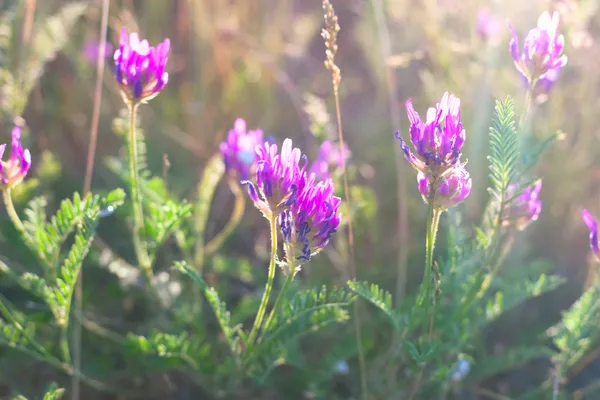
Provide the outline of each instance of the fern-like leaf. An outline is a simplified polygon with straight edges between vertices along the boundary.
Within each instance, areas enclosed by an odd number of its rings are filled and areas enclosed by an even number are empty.
[[[391,323],[395,330],[399,332],[403,329],[403,325],[393,308],[392,295],[375,284],[370,284],[366,282],[349,281],[347,284],[352,291],[362,298],[376,307],[386,315]]]
[[[150,357],[163,360],[162,365],[156,365],[155,368],[170,368],[184,363],[195,369],[198,367],[196,361],[201,355],[205,347],[200,338],[183,333],[176,335],[157,332],[153,332],[147,337],[128,333],[126,340],[126,346],[128,353],[134,360],[140,358],[140,356]]]
[[[286,344],[307,333],[317,331],[330,324],[344,322],[350,319],[346,308],[355,300],[356,296],[342,289],[327,290],[324,286],[320,291],[312,290],[302,291],[283,303],[271,326],[260,338],[259,342],[252,349],[245,361],[249,365],[254,365],[253,373],[258,377],[264,377],[276,364],[278,360],[285,356],[286,350]]]
[[[202,290],[214,313],[227,342],[233,355],[237,357],[239,353],[239,338],[238,334],[241,333],[241,326],[232,327],[230,314],[225,303],[221,301],[216,290],[213,288],[208,286],[199,274],[188,266],[186,262],[181,261],[175,263],[174,267],[192,279]]]

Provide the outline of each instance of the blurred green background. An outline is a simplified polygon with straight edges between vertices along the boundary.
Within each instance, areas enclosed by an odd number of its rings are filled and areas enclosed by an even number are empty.
[[[598,108],[600,104],[600,74],[596,65],[600,56],[600,4],[593,0],[570,1],[394,0],[332,0],[341,25],[336,61],[342,72],[341,107],[344,136],[352,153],[351,162],[356,168],[356,181],[374,190],[377,205],[373,217],[357,222],[356,276],[379,283],[397,294],[398,263],[407,266],[407,291],[415,289],[422,275],[425,209],[417,190],[415,173],[398,153],[397,129],[408,138],[404,102],[410,97],[421,115],[448,90],[460,97],[467,138],[464,152],[473,181],[473,193],[461,207],[466,226],[478,221],[487,200],[487,132],[495,99],[513,95],[519,111],[526,92],[508,51],[509,18],[522,39],[544,10],[559,10],[568,63],[547,99],[539,99],[535,111],[534,132],[541,139],[561,130],[565,135],[545,156],[536,173],[543,178],[543,210],[539,220],[521,235],[514,258],[547,260],[569,282],[540,300],[536,298],[503,322],[497,331],[509,334],[530,320],[554,320],[577,296],[590,273],[588,233],[579,216],[584,207],[600,215],[600,177]],[[155,44],[169,36],[172,46],[168,64],[169,82],[164,92],[141,110],[141,124],[147,136],[149,166],[156,175],[166,176],[170,189],[181,196],[192,196],[205,163],[215,153],[237,116],[245,119],[251,129],[257,127],[281,141],[288,136],[313,159],[320,145],[310,129],[316,113],[306,106],[309,94],[323,100],[330,115],[334,112],[330,73],[324,68],[325,48],[320,34],[324,24],[320,0],[111,0],[107,40],[115,48],[123,25]],[[93,105],[96,63],[87,53],[99,39],[100,1],[91,1],[87,11],[70,32],[67,44],[50,63],[30,95],[24,116],[29,128],[28,144],[33,154],[33,170],[44,152],[50,151],[62,167],[58,176],[44,184],[58,200],[82,189]],[[112,74],[112,52],[108,54],[102,89],[102,102],[93,186],[95,191],[123,185],[105,165],[105,157],[118,155],[122,145],[111,124],[123,106]],[[224,253],[263,258],[268,242],[267,228],[256,210],[249,206],[243,224],[228,241]],[[26,53],[28,30],[36,30],[36,22],[54,13],[68,1],[52,0],[25,0],[20,24],[22,47]],[[345,280],[333,257],[319,256],[308,267],[308,278],[318,283]],[[233,200],[225,187],[217,193],[208,230],[212,235],[226,222]],[[106,295],[100,282],[86,282],[99,304]],[[1,132],[2,142],[9,140],[11,120],[5,117]],[[113,240],[114,247],[129,253],[128,244]],[[493,21],[481,28],[482,13],[488,13]],[[112,231],[101,227],[101,236],[111,242]],[[329,135],[335,139],[335,123],[332,118]],[[7,9],[15,1],[3,1],[1,7]]]

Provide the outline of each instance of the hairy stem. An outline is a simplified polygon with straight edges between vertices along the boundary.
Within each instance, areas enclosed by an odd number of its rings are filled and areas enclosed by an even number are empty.
[[[432,296],[432,282],[433,260],[434,251],[439,222],[442,211],[434,207],[433,199],[430,199],[427,225],[426,246],[426,258],[424,276],[422,286],[422,293],[421,302],[424,306],[430,321],[430,325],[433,318],[433,309],[430,304]]]
[[[271,236],[271,247],[270,262],[267,281],[262,299],[250,334],[248,340],[247,345],[250,346],[254,343],[264,317],[273,285],[276,269],[277,247],[278,243],[277,226],[277,218],[274,214],[269,217]]]
[[[286,279],[280,291],[265,323],[263,327],[263,333],[268,330],[276,314],[282,303],[285,298],[286,293],[293,279],[294,275],[294,270],[295,266],[289,262],[290,272]]]
[[[144,221],[142,201],[139,185],[139,178],[137,158],[136,118],[137,110],[137,105],[132,102],[129,106],[129,141],[128,145],[130,177],[130,187],[132,199],[134,219],[133,236],[134,248],[139,265],[145,274],[150,284],[153,285],[153,273],[151,269],[151,264],[145,244],[142,239],[142,232],[144,228]]]
[[[221,248],[224,242],[231,234],[239,224],[243,216],[245,207],[245,197],[237,181],[230,179],[228,182],[229,187],[235,198],[234,207],[230,218],[223,230],[207,243],[204,249],[205,255],[211,255]]]
[[[7,213],[13,224],[21,236],[29,242],[28,237],[23,224],[15,209],[12,199],[11,194],[11,190],[7,188],[3,192],[3,198],[5,205]]]

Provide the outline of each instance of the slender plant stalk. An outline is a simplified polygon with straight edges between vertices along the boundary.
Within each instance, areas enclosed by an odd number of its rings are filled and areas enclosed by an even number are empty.
[[[59,343],[62,356],[65,363],[70,364],[72,363],[69,346],[68,333],[68,325],[63,326],[65,327],[61,327],[61,332],[60,343]]]
[[[230,218],[223,230],[207,243],[204,249],[205,255],[211,255],[221,248],[224,242],[231,234],[239,224],[243,216],[245,208],[245,202],[246,202],[244,194],[241,189],[239,184],[231,178],[228,182],[229,187],[235,198],[234,207]]]
[[[102,97],[102,82],[104,74],[106,42],[106,38],[108,22],[109,6],[110,0],[103,0],[102,5],[102,17],[100,27],[100,42],[96,67],[96,78],[92,119],[90,130],[90,140],[87,157],[83,191],[84,197],[91,189],[91,185],[95,160],[95,155],[97,142],[100,108]],[[83,303],[83,268],[81,268],[79,274],[76,284],[74,295],[75,299],[75,321],[72,332],[73,364],[74,371],[80,371],[81,367],[81,331]],[[79,400],[80,394],[80,378],[79,374],[73,374],[71,385],[71,400]]]
[[[422,287],[422,291],[421,304],[424,304],[429,320],[430,326],[433,319],[433,307],[431,307],[432,295],[432,282],[433,260],[434,251],[439,222],[442,211],[434,207],[433,199],[430,199],[427,225],[426,248],[426,256],[425,269]]]
[[[247,345],[250,346],[254,343],[264,317],[273,285],[276,270],[277,248],[278,244],[277,225],[277,218],[273,215],[269,218],[271,235],[271,248],[270,261],[266,286],[253,326],[248,339]]]
[[[151,268],[151,264],[145,244],[142,239],[142,232],[144,228],[144,221],[142,201],[139,185],[139,176],[137,160],[136,116],[137,112],[137,104],[129,103],[129,143],[128,143],[131,192],[134,216],[133,241],[137,259],[140,267],[145,274],[150,284],[153,285],[153,274]]]
[[[2,192],[3,198],[8,215],[12,222],[15,227],[24,238],[28,239],[28,237],[23,224],[15,209],[12,199],[11,194],[11,190],[7,188]]]
[[[293,280],[294,274],[294,267],[293,262],[288,261],[290,272],[286,278],[282,287],[280,291],[265,323],[263,327],[263,333],[268,330],[276,314],[282,303],[285,298],[286,293],[289,287]]]

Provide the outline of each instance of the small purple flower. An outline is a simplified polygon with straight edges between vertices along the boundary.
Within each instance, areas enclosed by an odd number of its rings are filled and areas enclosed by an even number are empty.
[[[320,147],[319,152],[316,159],[311,166],[309,170],[309,174],[314,173],[317,180],[325,180],[331,177],[328,169],[332,166],[336,168],[342,168],[342,154],[341,147],[332,143],[331,141],[327,140],[322,143]],[[350,151],[347,145],[344,142],[344,157],[346,161],[350,158]]]
[[[460,160],[461,150],[465,141],[465,133],[460,117],[460,100],[453,95],[446,92],[435,108],[429,108],[426,120],[422,121],[419,115],[415,110],[410,99],[406,103],[406,110],[410,124],[410,136],[414,149],[414,153],[397,132],[396,137],[400,139],[402,149],[406,158],[418,173],[418,183],[420,191],[427,203],[431,202],[432,195],[435,207],[445,209],[461,202],[469,195],[471,186],[471,179]],[[437,201],[434,196],[442,196]]]
[[[477,12],[476,27],[477,33],[484,39],[490,39],[494,38],[499,35],[501,28],[501,24],[499,19],[493,16],[487,8],[482,8]]]
[[[523,190],[516,198],[512,199],[517,192],[517,185],[512,184],[508,187],[506,195],[507,200],[513,199],[507,206],[503,220],[504,225],[514,226],[519,230],[523,230],[532,222],[537,220],[542,210],[542,201],[538,198],[542,187],[542,181],[538,180]]]
[[[261,144],[263,140],[263,131],[259,129],[253,130],[247,130],[246,123],[243,119],[239,118],[234,121],[234,127],[229,132],[226,140],[220,144],[220,151],[222,155],[227,173],[236,174],[243,180],[248,180],[250,176],[251,171],[255,165],[255,161],[256,155],[255,150],[256,146]]]
[[[335,233],[340,223],[340,216],[338,211],[341,201],[339,197],[334,196],[334,186],[332,180],[328,179],[314,184],[315,175],[311,174],[307,176],[305,172],[298,182],[298,191],[297,200],[279,216],[279,222],[284,242],[284,246],[287,257],[294,257],[296,261],[305,262],[318,253],[325,247],[333,233]]]
[[[170,48],[170,42],[168,38],[155,47],[151,47],[147,40],[140,40],[138,33],[133,33],[128,37],[126,28],[123,26],[120,37],[120,47],[114,52],[115,68],[115,78],[120,86],[123,96],[127,102],[137,103],[151,99],[155,96],[164,88],[168,81],[168,74],[165,70]]]
[[[293,148],[291,139],[284,139],[280,155],[278,151],[278,146],[267,142],[255,148],[256,156],[256,185],[247,179],[240,182],[248,185],[248,192],[251,199],[266,218],[277,217],[285,209],[295,202],[298,190],[298,186],[306,172],[306,162],[301,168],[300,159],[307,160],[298,148]]]
[[[593,216],[585,209],[582,212],[582,218],[587,227],[589,228],[590,232],[589,236],[590,240],[590,246],[593,252],[600,258],[600,252],[598,232],[598,228],[597,223]]]
[[[31,155],[29,149],[23,149],[20,139],[21,133],[21,129],[19,126],[15,126],[12,131],[11,155],[8,161],[1,161],[6,148],[6,144],[0,145],[0,178],[4,187],[10,189],[19,184],[23,180],[31,166]]]
[[[83,44],[83,54],[86,59],[91,63],[95,63],[97,60],[99,55],[100,45],[99,41],[95,40],[91,40]],[[108,59],[113,51],[113,47],[110,43],[106,43],[105,50],[105,57]]]
[[[520,51],[517,35],[512,25],[509,22],[509,27],[512,33],[512,37],[509,48],[517,69],[528,81],[531,84],[541,79],[545,78],[549,71],[561,69],[567,62],[567,56],[562,54],[564,45],[564,36],[558,34],[559,16],[558,12],[554,12],[552,16],[547,12],[545,12],[539,17],[537,27],[529,31],[525,39],[522,51]]]
[[[437,179],[432,182],[428,176],[421,172],[417,174],[418,187],[424,201],[427,203],[433,198],[434,204],[434,208],[444,210],[456,206],[465,200],[470,193],[472,185],[472,181],[467,170],[460,166],[451,171],[452,173]],[[434,193],[431,192],[433,189]]]

